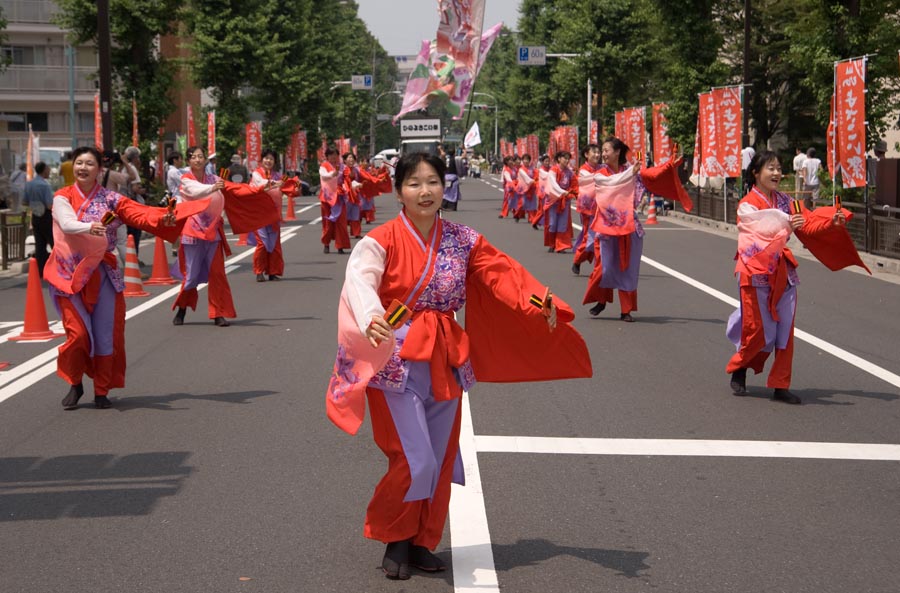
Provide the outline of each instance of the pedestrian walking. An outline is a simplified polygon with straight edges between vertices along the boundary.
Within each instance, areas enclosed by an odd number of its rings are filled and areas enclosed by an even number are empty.
[[[52,218],[53,194],[52,188],[47,180],[50,174],[50,168],[45,162],[37,162],[34,167],[35,176],[32,180],[25,183],[24,191],[23,204],[31,209],[31,218],[35,250],[35,256],[40,277],[43,277],[43,270],[49,256],[48,247],[51,251],[54,244]]]

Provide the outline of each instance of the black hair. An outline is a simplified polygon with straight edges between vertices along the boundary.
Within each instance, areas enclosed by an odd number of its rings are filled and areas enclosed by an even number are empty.
[[[530,154],[526,153],[524,154],[523,154],[521,158],[523,161],[527,158],[529,161],[533,159],[532,158]]]
[[[745,172],[745,183],[749,191],[756,183],[756,177],[767,164],[773,161],[780,163],[780,159],[776,153],[770,150],[762,150],[754,155]]]
[[[38,161],[34,166],[34,170],[35,174],[40,175],[42,175],[47,168],[47,164],[42,161]]]
[[[811,158],[815,158],[816,154],[816,152],[815,148],[811,147],[807,150],[807,157]]]
[[[167,164],[172,165],[173,165],[173,160],[182,158],[182,156],[179,152],[175,151],[172,151],[168,156],[166,160]]]
[[[594,143],[588,143],[582,150],[582,157],[586,160],[587,160],[587,156],[590,151],[595,148],[599,151],[600,150],[600,146],[598,144]]]
[[[350,151],[349,151],[341,155],[342,160],[346,160],[349,157],[353,156],[355,160],[356,159],[356,155]]]
[[[275,167],[278,163],[278,158],[277,154],[274,150],[270,149],[266,149],[261,152],[260,161],[267,156],[272,156],[275,162]]]
[[[619,160],[618,165],[621,167],[625,165],[627,161],[626,154],[630,149],[623,141],[616,137],[610,136],[603,141],[603,144],[611,143],[613,150],[619,151]]]
[[[98,165],[101,165],[104,161],[103,155],[101,153],[97,148],[93,147],[86,146],[82,146],[75,149],[72,153],[72,161],[76,160],[80,156],[84,154],[89,153],[94,157]]]
[[[105,167],[109,168],[114,164],[121,164],[122,160],[120,154],[116,151],[109,150],[105,150],[102,154],[102,158],[99,162]]]
[[[331,155],[338,154],[338,150],[333,147],[329,147],[325,150],[324,154],[326,158]]]
[[[571,159],[571,153],[567,151],[559,151],[557,152],[556,152],[553,159],[554,161],[558,161],[559,158],[564,157],[570,159]]]
[[[424,152],[414,152],[402,156],[395,167],[394,182],[395,190],[399,193],[403,183],[407,178],[414,173],[419,164],[424,162],[434,168],[441,180],[442,185],[445,181],[446,166],[443,160],[439,156]]]
[[[186,149],[186,154],[188,158],[198,150],[199,150],[203,153],[205,158],[205,150],[200,146],[191,146]]]

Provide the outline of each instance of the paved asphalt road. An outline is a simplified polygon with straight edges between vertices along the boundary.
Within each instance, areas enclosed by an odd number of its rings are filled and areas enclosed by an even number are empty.
[[[0,343],[0,360],[12,363],[0,376],[0,593],[133,593],[498,591],[519,592],[897,592],[900,588],[900,302],[896,278],[829,271],[815,261],[802,258],[800,294],[793,385],[804,406],[772,403],[762,377],[749,377],[751,397],[733,398],[723,369],[732,348],[724,336],[725,321],[735,299],[734,237],[706,232],[667,218],[647,231],[635,324],[619,322],[617,303],[595,320],[580,303],[586,280],[570,273],[571,255],[548,254],[530,226],[496,218],[500,195],[493,180],[463,182],[463,203],[449,218],[470,224],[524,264],[578,311],[576,325],[589,345],[596,375],[589,380],[517,385],[477,385],[468,398],[475,432],[465,438],[478,453],[467,458],[471,487],[454,491],[454,508],[438,553],[455,569],[436,575],[416,574],[406,583],[387,581],[378,568],[384,547],[361,537],[365,505],[385,466],[367,424],[355,438],[340,432],[325,419],[323,399],[334,355],[336,307],[346,256],[321,254],[317,206],[303,211],[285,230],[286,277],[279,283],[255,283],[249,259],[236,247],[230,280],[240,318],[229,328],[214,327],[204,313],[189,313],[184,327],[171,326],[171,287],[147,287],[153,297],[128,300],[128,388],[113,392],[113,410],[93,410],[89,388],[81,410],[64,413],[59,403],[67,388],[52,372],[58,340],[44,343]],[[21,322],[25,283],[19,277],[0,282],[0,322]],[[378,198],[380,221],[397,212],[392,196]],[[154,244],[144,241],[142,259],[149,264]]]

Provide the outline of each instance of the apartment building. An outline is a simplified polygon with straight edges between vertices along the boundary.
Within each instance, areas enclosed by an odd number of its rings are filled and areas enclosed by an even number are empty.
[[[6,40],[0,51],[12,62],[0,75],[0,162],[7,171],[22,158],[26,147],[29,123],[35,133],[39,133],[41,147],[68,147],[93,143],[93,98],[97,88],[96,77],[98,66],[97,52],[93,45],[70,47],[64,31],[52,22],[54,15],[59,9],[55,2],[48,0],[0,0],[4,17],[7,21]],[[69,112],[73,105],[75,117],[73,122]]]

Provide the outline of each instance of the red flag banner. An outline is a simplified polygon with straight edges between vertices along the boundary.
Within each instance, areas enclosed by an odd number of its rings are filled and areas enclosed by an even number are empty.
[[[350,140],[341,135],[338,141],[338,150],[340,154],[341,158],[343,158],[343,155],[350,151]]]
[[[866,57],[838,63],[835,68],[835,109],[837,137],[837,164],[841,172],[842,184],[846,188],[866,186],[866,168],[865,91]]]
[[[133,127],[132,134],[132,146],[137,147],[139,142],[138,119],[138,112],[137,107],[136,100],[133,96],[132,101],[132,123]]]
[[[293,140],[290,140],[287,145],[284,152],[284,171],[291,171],[296,170],[294,146]]]
[[[252,171],[256,169],[261,159],[261,154],[262,136],[260,122],[251,122],[246,124],[245,137],[245,144],[248,163],[248,168]]]
[[[527,147],[527,153],[531,155],[533,160],[537,160],[540,155],[539,141],[538,136],[534,134],[529,134],[526,139]]]
[[[525,138],[520,137],[516,139],[516,155],[520,157],[527,153],[526,141]]]
[[[655,103],[653,106],[652,116],[653,160],[655,166],[660,166],[672,159],[672,144],[668,135],[668,126],[665,111],[669,108],[665,103]]]
[[[580,155],[578,149],[579,149],[577,128],[574,126],[567,126],[563,128],[566,140],[566,150],[572,154],[572,160],[573,166],[577,167],[576,163],[577,163]]]
[[[188,147],[197,146],[196,136],[196,132],[193,114],[192,106],[188,103],[186,108],[187,126],[187,141]]]
[[[216,134],[215,111],[209,111],[207,119],[207,156],[216,153]],[[219,162],[225,162],[220,157]]]
[[[629,145],[631,152],[629,156],[629,161],[634,163],[634,156],[638,153],[646,156],[646,132],[645,107],[636,107],[624,109],[625,129],[625,138],[619,138]]]
[[[95,94],[94,101],[94,141],[95,145],[100,151],[104,150],[103,142],[102,123],[102,119],[100,105],[100,98],[99,94]]]
[[[724,172],[724,177],[741,177],[741,130],[742,120],[741,91],[740,87],[728,87],[713,90],[711,94],[715,105],[717,138],[717,160]]]
[[[697,122],[695,132],[695,139],[693,155],[692,171],[692,175],[699,176],[701,172],[701,152],[700,154],[701,123],[702,113],[698,113]]]
[[[157,164],[156,171],[157,177],[160,181],[164,181],[164,168],[165,159],[163,141],[165,129],[162,125],[158,130],[157,155]]]
[[[722,176],[723,171],[719,159],[719,153],[715,104],[712,92],[700,94],[700,128],[701,174],[714,177]]]
[[[325,135],[321,135],[321,143],[319,148],[318,148],[316,153],[318,162],[322,164],[325,160],[325,154],[327,147],[327,140]]]
[[[298,144],[297,155],[300,160],[304,161],[308,159],[308,147],[307,134],[305,130],[298,130],[297,135],[297,140]]]
[[[591,120],[590,125],[590,131],[589,136],[588,143],[599,144],[599,125],[598,120]]]
[[[615,137],[621,140],[626,141],[626,135],[627,137],[626,129],[625,114],[624,110],[622,111],[617,111],[615,114],[615,127],[614,129]]]

